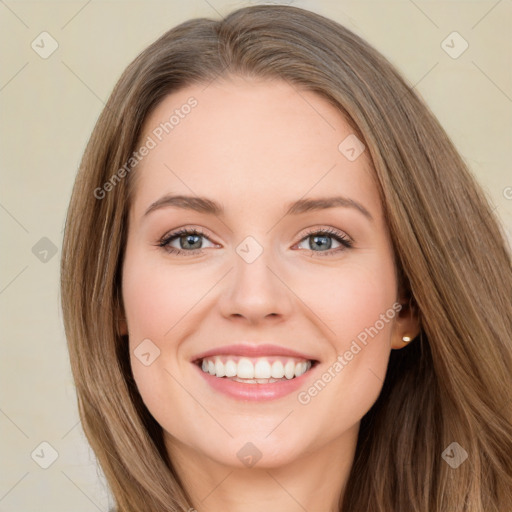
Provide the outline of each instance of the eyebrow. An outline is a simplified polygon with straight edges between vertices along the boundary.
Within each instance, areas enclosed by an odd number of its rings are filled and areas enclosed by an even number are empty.
[[[224,210],[222,206],[214,201],[204,197],[177,195],[165,195],[150,205],[144,213],[144,217],[156,210],[166,207],[174,207],[219,216],[224,215]],[[335,196],[333,197],[300,199],[288,205],[288,209],[284,215],[297,215],[308,212],[315,211],[337,207],[345,207],[355,209],[364,215],[368,220],[373,221],[373,218],[369,211],[360,203],[352,199],[341,196]]]

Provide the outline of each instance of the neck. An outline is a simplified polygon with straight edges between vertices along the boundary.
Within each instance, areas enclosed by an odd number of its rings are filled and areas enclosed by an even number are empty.
[[[357,424],[340,437],[325,445],[318,447],[284,464],[262,467],[257,464],[251,468],[241,468],[220,463],[179,442],[174,438],[165,438],[169,453],[179,476],[192,500],[191,511],[204,512],[259,512],[263,510],[270,512],[303,512],[307,510],[314,510],[318,512],[338,512],[340,500],[343,495],[354,457],[359,425]]]

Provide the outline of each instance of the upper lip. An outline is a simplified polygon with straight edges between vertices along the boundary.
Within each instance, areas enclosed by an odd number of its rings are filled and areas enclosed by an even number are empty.
[[[220,355],[230,355],[252,357],[279,356],[300,358],[307,360],[315,361],[316,359],[310,355],[277,345],[269,344],[253,344],[241,343],[239,344],[235,344],[220,346],[193,356],[192,361],[197,361],[209,357]]]

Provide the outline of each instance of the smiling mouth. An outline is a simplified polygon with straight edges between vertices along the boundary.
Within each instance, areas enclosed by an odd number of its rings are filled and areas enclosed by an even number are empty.
[[[267,384],[295,379],[305,374],[319,362],[317,361],[291,357],[272,356],[266,357],[258,357],[254,358],[250,357],[230,356],[219,356],[207,357],[194,361],[202,370],[205,373],[221,379],[225,379],[247,384]]]

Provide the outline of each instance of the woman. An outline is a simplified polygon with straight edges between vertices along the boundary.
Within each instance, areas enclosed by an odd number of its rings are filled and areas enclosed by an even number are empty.
[[[138,56],[123,73],[97,123],[81,163],[69,208],[62,257],[62,306],[83,427],[110,484],[119,512],[138,511],[296,510],[402,512],[505,511],[512,498],[512,330],[510,253],[488,204],[457,151],[430,111],[382,56],[349,30],[319,15],[293,7],[259,6],[237,10],[222,20],[193,19],[169,31]]]

